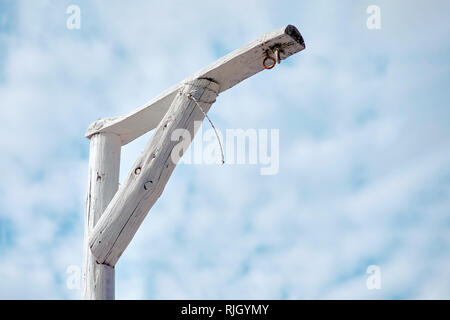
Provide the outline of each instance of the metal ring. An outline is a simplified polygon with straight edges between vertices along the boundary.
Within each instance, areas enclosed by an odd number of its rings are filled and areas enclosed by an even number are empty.
[[[275,66],[276,62],[277,61],[273,58],[269,56],[267,56],[263,59],[262,64],[263,68],[266,69],[271,69]],[[266,64],[267,60],[271,60],[272,62],[272,64],[268,66]]]

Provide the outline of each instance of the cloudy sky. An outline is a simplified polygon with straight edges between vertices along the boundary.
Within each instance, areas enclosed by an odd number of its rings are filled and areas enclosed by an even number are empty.
[[[97,118],[126,114],[202,67],[263,34],[289,24],[297,25],[308,48],[269,71],[262,72],[220,95],[209,113],[218,129],[280,129],[280,169],[278,175],[262,176],[258,165],[178,165],[167,186],[116,267],[116,298],[121,299],[233,299],[309,299],[354,298],[369,299],[450,298],[450,110],[448,106],[450,74],[450,29],[448,1],[287,1],[279,4],[272,1],[112,1],[0,0],[0,277],[0,298],[78,299],[81,290],[66,284],[82,262],[83,209],[87,183],[89,141],[83,137],[86,127]],[[122,148],[121,180],[125,176],[149,138],[149,133]],[[68,5],[77,4],[81,10],[81,30],[71,30],[66,27]],[[370,290],[366,285],[368,266],[376,264],[381,272],[381,289]],[[380,6],[381,29],[369,30],[366,24],[369,5]]]

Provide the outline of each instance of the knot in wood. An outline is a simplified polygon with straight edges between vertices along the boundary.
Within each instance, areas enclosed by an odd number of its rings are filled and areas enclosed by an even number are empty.
[[[148,181],[144,184],[144,188],[145,190],[149,190],[151,187],[153,183],[153,181],[151,180],[149,181]]]

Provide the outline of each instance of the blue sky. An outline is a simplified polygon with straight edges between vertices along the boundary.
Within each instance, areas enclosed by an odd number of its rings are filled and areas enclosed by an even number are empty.
[[[84,198],[86,190],[89,141],[83,137],[86,128],[95,119],[128,113],[207,64],[263,34],[289,24],[297,25],[308,48],[270,71],[260,73],[219,96],[209,113],[217,128],[280,128],[280,174],[261,177],[258,166],[180,165],[175,170],[167,186],[116,267],[116,295],[117,299],[221,298],[300,299],[360,298],[365,299],[450,298],[450,131],[449,120],[450,30],[448,1],[294,1],[274,5],[273,1],[186,2],[114,1],[22,1],[0,0],[0,150],[0,298],[76,299],[81,291],[67,288],[68,266],[81,266]],[[122,180],[148,139],[149,134],[123,147],[121,174]],[[66,29],[66,8],[73,3],[81,8],[81,30]],[[368,265],[380,266],[382,289],[370,291],[366,286]],[[378,5],[381,10],[381,30],[369,30],[366,26],[368,5]]]

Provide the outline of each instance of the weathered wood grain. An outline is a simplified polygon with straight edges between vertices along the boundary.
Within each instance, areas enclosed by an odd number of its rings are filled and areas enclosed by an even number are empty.
[[[219,87],[217,83],[207,79],[197,79],[187,83],[178,91],[168,111],[158,126],[155,133],[150,139],[144,150],[133,166],[124,182],[113,198],[93,230],[89,242],[92,252],[99,263],[114,266],[132,239],[150,209],[160,196],[170,176],[176,165],[171,156],[172,151],[179,141],[172,141],[172,133],[177,129],[187,129],[192,138],[195,134],[194,121],[203,121],[204,115],[192,99],[187,96],[190,92],[196,100],[211,102],[215,100]],[[205,113],[210,109],[211,103],[201,103],[201,107]]]
[[[90,142],[89,176],[85,210],[85,226],[82,279],[82,299],[94,300],[105,300],[114,299],[115,294],[114,289],[115,280],[114,278],[115,274],[114,267],[97,263],[89,247],[89,238],[91,233],[102,214],[118,189],[120,159],[121,145],[120,139],[117,135],[109,133],[100,133],[92,136]]]

